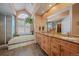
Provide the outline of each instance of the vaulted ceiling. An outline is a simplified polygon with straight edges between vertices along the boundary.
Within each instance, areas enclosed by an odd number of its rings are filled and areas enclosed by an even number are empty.
[[[36,13],[39,15],[41,15],[48,11],[51,7],[52,7],[57,3],[40,3],[40,5]]]
[[[0,3],[0,13],[5,15],[14,14],[16,13],[12,10],[12,9],[11,5],[7,3]]]
[[[26,11],[27,13],[31,15],[31,14],[35,14],[42,15],[53,6],[57,3],[0,3],[0,13],[6,15],[10,15],[11,14],[16,15],[18,13],[16,12],[21,12],[22,10],[22,12]]]

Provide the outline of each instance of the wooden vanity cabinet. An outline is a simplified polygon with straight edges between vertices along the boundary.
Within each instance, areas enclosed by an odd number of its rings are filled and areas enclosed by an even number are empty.
[[[50,40],[48,36],[44,35],[42,36],[43,38],[41,42],[41,47],[49,56],[50,54]]]
[[[36,35],[36,41],[40,46],[41,36],[38,32]]]
[[[58,38],[52,37],[51,40],[51,48],[50,46],[51,50],[51,55],[58,56],[79,56],[79,45],[73,43],[68,41],[63,40]]]
[[[41,34],[40,36],[39,32],[37,35],[36,33],[36,40],[37,42],[44,51],[49,55],[50,55],[50,41],[49,36],[48,36]]]
[[[79,45],[76,44],[71,42],[61,40],[60,44],[61,46],[61,50],[60,48],[61,52],[61,56],[79,56],[79,48],[78,50],[79,46]]]
[[[43,34],[37,33],[36,36],[37,39],[36,40],[37,42],[40,46],[48,55],[55,56],[79,56],[79,44],[74,43],[70,41],[66,41],[66,40],[54,37],[48,36]]]
[[[63,46],[61,46],[61,56],[79,56],[79,52],[78,54],[77,52],[72,50],[69,48],[67,48]]]
[[[43,34],[42,36],[41,45],[40,45],[43,50],[45,50],[45,46],[46,42],[45,39],[46,38]]]

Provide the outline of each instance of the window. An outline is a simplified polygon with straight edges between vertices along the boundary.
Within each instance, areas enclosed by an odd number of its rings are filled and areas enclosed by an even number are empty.
[[[29,16],[26,14],[20,14],[18,17],[18,18],[23,19],[27,18]]]

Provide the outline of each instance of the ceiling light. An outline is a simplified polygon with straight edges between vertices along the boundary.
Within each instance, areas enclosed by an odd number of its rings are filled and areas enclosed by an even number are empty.
[[[51,5],[53,4],[49,4],[49,7],[53,6]]]

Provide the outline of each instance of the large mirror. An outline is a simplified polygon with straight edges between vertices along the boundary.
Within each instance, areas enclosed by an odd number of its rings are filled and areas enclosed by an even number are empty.
[[[57,27],[56,21],[49,21],[51,22],[47,22],[47,26],[48,32],[56,32],[56,25]]]
[[[47,26],[49,32],[53,32],[58,33],[65,35],[69,35],[71,31],[71,21],[69,13],[69,11],[66,11],[62,13],[52,17],[48,19]]]

